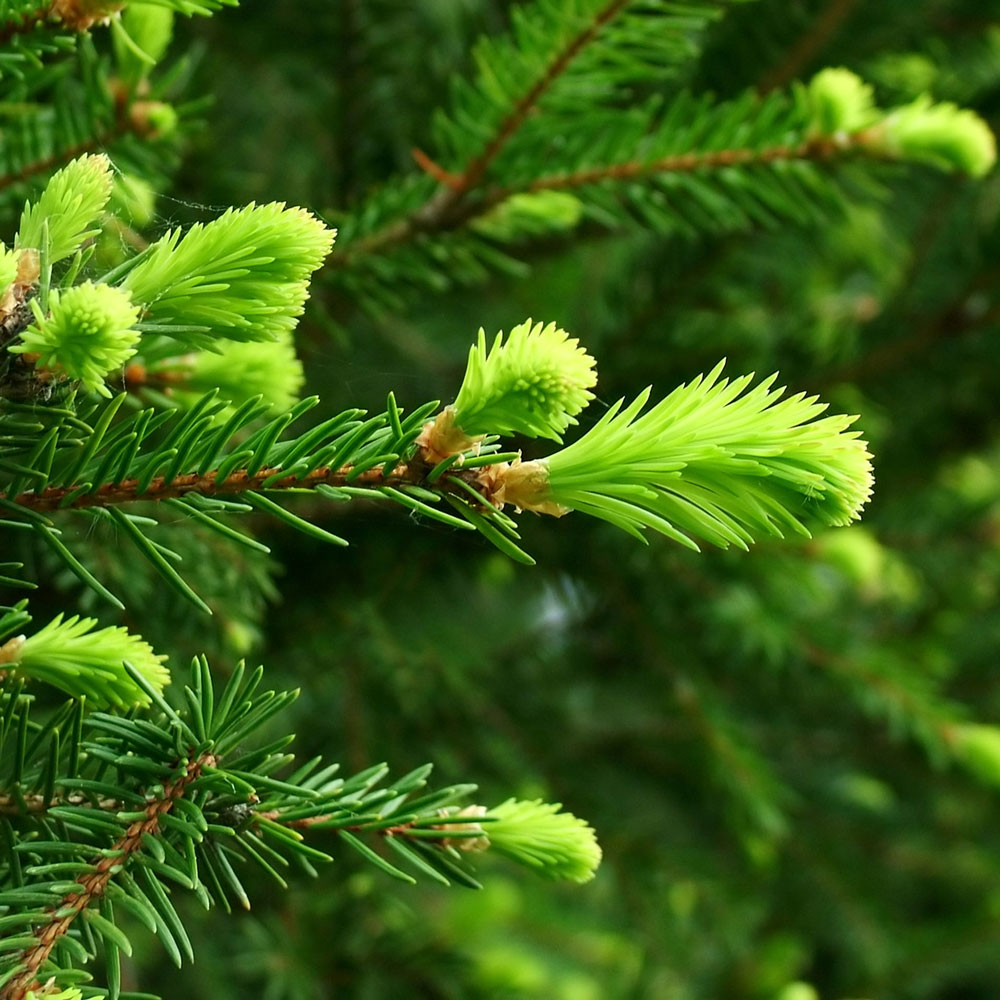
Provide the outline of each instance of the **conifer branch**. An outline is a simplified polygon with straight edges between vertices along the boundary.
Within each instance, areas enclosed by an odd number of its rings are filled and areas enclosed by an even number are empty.
[[[460,198],[480,183],[492,163],[517,131],[542,97],[590,42],[594,40],[603,28],[627,7],[631,0],[613,0],[591,18],[588,24],[556,55],[543,74],[514,106],[480,154],[470,161],[454,183],[453,190],[427,208],[428,214],[446,217]]]
[[[837,143],[826,137],[813,137],[795,145],[779,145],[763,149],[737,148],[679,153],[650,161],[636,160],[592,166],[566,173],[541,176],[522,184],[491,187],[484,191],[480,198],[459,204],[457,200],[448,212],[430,211],[431,203],[409,217],[397,221],[365,237],[328,259],[328,266],[334,269],[348,268],[358,256],[385,252],[423,235],[455,231],[493,210],[515,195],[545,191],[574,190],[605,181],[631,181],[669,174],[688,174],[740,166],[765,165],[781,162],[823,161],[828,162],[862,152],[871,155],[865,148],[864,135],[842,137]],[[423,166],[427,173],[447,173],[429,160]]]
[[[79,486],[51,487],[37,493],[27,492],[10,499],[15,504],[34,511],[49,511],[113,506],[138,501],[157,501],[182,497],[194,493],[204,496],[223,496],[239,494],[264,488],[268,491],[312,489],[321,484],[333,487],[344,486],[379,488],[418,484],[429,468],[424,462],[398,463],[389,474],[379,467],[355,474],[352,466],[318,468],[300,478],[294,475],[272,481],[263,487],[265,481],[281,472],[280,468],[264,468],[250,475],[246,469],[238,469],[219,481],[215,470],[202,475],[193,473],[172,478],[155,477],[145,490],[140,491],[136,478],[106,485],[92,492],[73,497],[68,503],[63,503]]]
[[[386,252],[422,236],[456,231],[490,212],[514,195],[544,191],[567,191],[606,181],[636,180],[671,173],[686,173],[759,163],[764,164],[782,161],[831,159],[844,148],[825,140],[813,139],[795,146],[778,146],[768,149],[725,149],[696,153],[682,153],[649,162],[633,160],[590,167],[565,174],[549,174],[523,184],[489,188],[477,200],[454,199],[447,212],[439,211],[434,200],[406,218],[399,219],[359,240],[328,259],[327,266],[334,270],[343,270],[351,266],[358,257]],[[458,184],[459,180],[420,152],[418,161],[425,172],[447,184]]]
[[[517,194],[554,190],[572,190],[609,180],[622,181],[642,179],[664,174],[683,173],[757,164],[764,165],[777,162],[829,160],[863,148],[863,143],[836,143],[817,137],[793,146],[781,145],[764,149],[739,148],[677,154],[650,161],[635,160],[589,167],[568,173],[542,176],[524,184],[494,187],[486,190],[480,198],[455,207],[447,213],[421,211],[377,231],[328,260],[328,267],[342,269],[349,266],[357,256],[382,252],[408,242],[419,235],[453,231],[486,214]],[[439,166],[428,161],[425,171],[445,173]]]
[[[389,225],[360,242],[355,252],[372,253],[406,242],[421,233],[445,231],[459,227],[494,204],[489,200],[463,212],[459,206],[468,194],[480,184],[494,160],[516,133],[539,101],[560,77],[579,54],[599,35],[600,31],[628,6],[631,0],[613,0],[590,18],[585,27],[575,35],[553,59],[528,91],[519,99],[481,151],[457,174],[443,169],[421,150],[414,150],[413,155],[419,167],[445,186],[412,214]],[[343,266],[346,253],[332,259],[333,267]]]
[[[811,204],[839,202],[837,185],[816,171],[781,170],[785,163],[797,167],[818,163],[840,163],[862,158],[875,162],[907,160],[981,177],[995,161],[994,140],[986,125],[975,115],[947,103],[935,104],[925,97],[889,112],[876,107],[871,88],[848,70],[826,70],[788,98],[780,92],[761,99],[753,92],[716,106],[683,93],[667,108],[639,112],[623,123],[619,144],[602,153],[602,130],[568,136],[559,173],[545,174],[546,162],[519,164],[500,182],[482,186],[475,193],[464,183],[465,174],[454,175],[422,153],[416,155],[423,172],[447,187],[416,208],[354,237],[330,264],[341,271],[366,255],[383,253],[430,236],[455,233],[474,221],[475,234],[487,236],[492,213],[504,211],[512,198],[549,192],[578,191],[607,182],[618,183],[581,194],[580,213],[591,209],[604,220],[627,219],[633,202],[645,211],[644,219],[696,233],[715,226],[724,230],[784,218],[801,219]],[[668,184],[672,175],[689,198],[668,196],[664,205],[636,192],[628,182],[646,180]],[[514,223],[506,234],[497,237],[501,243],[531,238]],[[751,186],[737,171],[773,166],[773,171],[758,171]],[[686,213],[686,204],[711,204],[709,211]]]
[[[36,987],[36,977],[59,939],[67,932],[77,916],[95,900],[103,896],[111,880],[142,847],[144,838],[159,833],[163,816],[169,813],[206,766],[211,768],[218,760],[213,754],[207,753],[184,765],[181,774],[164,785],[161,793],[147,803],[143,818],[135,820],[118,840],[95,863],[95,870],[78,877],[75,881],[79,888],[66,894],[59,906],[53,910],[50,922],[35,929],[36,943],[21,955],[22,970],[0,990],[0,1000],[23,1000],[28,992]]]
[[[794,146],[781,145],[764,149],[744,149],[740,148],[678,154],[647,162],[639,160],[595,166],[565,174],[557,174],[540,177],[524,185],[492,189],[481,209],[484,212],[516,194],[552,190],[569,190],[608,180],[635,180],[660,174],[687,173],[702,170],[799,160],[826,160],[860,147],[862,143],[835,143],[825,138],[814,138]]]

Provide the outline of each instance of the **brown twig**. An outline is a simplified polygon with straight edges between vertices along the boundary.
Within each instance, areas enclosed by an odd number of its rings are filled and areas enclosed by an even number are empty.
[[[64,509],[75,509],[110,506],[137,501],[159,501],[195,493],[207,496],[236,494],[259,489],[265,480],[282,470],[270,466],[250,475],[246,470],[236,470],[220,481],[214,471],[204,474],[191,473],[167,480],[162,477],[154,478],[145,490],[139,491],[138,480],[132,479],[103,486],[92,492],[75,497]],[[321,467],[300,478],[290,475],[269,484],[267,490],[314,488],[321,483],[333,486],[355,485],[373,487],[406,485],[415,481],[410,465],[400,464],[388,476],[379,468],[368,470],[352,478],[352,467],[346,466],[341,468]],[[26,492],[12,499],[15,504],[37,511],[51,511],[60,509],[62,502],[76,487],[56,487],[37,492]]]
[[[63,502],[78,486],[50,487],[38,492],[26,492],[7,500],[29,510],[45,512],[110,506],[141,501],[159,501],[194,494],[205,496],[228,496],[264,488],[269,491],[314,489],[317,485],[367,487],[375,490],[387,486],[395,487],[420,484],[428,472],[427,463],[415,458],[411,462],[397,464],[388,475],[379,466],[356,474],[352,466],[318,468],[303,476],[288,475],[262,486],[265,480],[282,472],[280,468],[268,467],[251,474],[244,469],[236,470],[219,481],[216,471],[204,474],[192,473],[168,479],[156,477],[141,492],[136,478],[107,484],[91,492],[74,497],[68,504]],[[467,472],[458,469],[434,484],[443,492],[449,492],[448,478],[459,478],[474,488],[478,488],[480,468]]]
[[[162,817],[171,811],[175,802],[183,796],[188,786],[199,777],[203,768],[217,763],[213,754],[206,754],[185,765],[179,776],[164,785],[162,794],[147,804],[142,818],[132,823],[114,845],[95,862],[95,870],[75,879],[76,888],[65,895],[57,907],[52,910],[49,922],[37,927],[33,933],[37,941],[22,953],[20,963],[23,969],[0,990],[0,1000],[23,1000],[29,990],[37,988],[37,975],[60,938],[66,933],[77,916],[95,900],[103,896],[112,878],[142,846],[144,836],[159,833]]]
[[[413,148],[410,153],[419,168],[440,183],[454,191],[461,190],[463,182],[462,177],[446,170],[437,163],[422,150],[418,148]]]
[[[267,810],[253,813],[255,819],[263,819],[278,823],[293,829],[308,829],[315,825],[326,822],[333,818],[334,814],[307,817],[291,820],[284,820],[280,810]],[[417,824],[412,821],[375,830],[363,825],[350,826],[338,828],[332,832],[343,830],[352,833],[374,832],[384,836],[391,836],[404,835]]]
[[[566,174],[551,175],[538,178],[524,186],[493,189],[489,196],[491,206],[504,200],[517,193],[573,189],[607,180],[632,180],[667,173],[689,173],[704,169],[714,169],[754,163],[765,164],[788,160],[827,159],[844,148],[824,139],[813,139],[795,146],[778,146],[760,150],[748,149],[733,149],[677,154],[650,161],[634,161],[588,168]]]
[[[413,216],[400,220],[362,239],[342,253],[330,259],[331,266],[342,268],[348,265],[359,255],[381,252],[408,241],[418,233],[451,231],[488,212],[515,194],[579,188],[606,180],[635,180],[668,173],[689,173],[738,165],[775,163],[780,161],[829,159],[837,155],[847,155],[864,145],[863,136],[852,137],[858,141],[837,144],[825,139],[812,139],[795,146],[779,146],[763,149],[733,149],[677,154],[650,161],[633,161],[595,166],[568,173],[543,176],[521,185],[497,186],[485,191],[479,199],[459,204],[447,217],[430,213],[418,223]]]
[[[589,43],[595,39],[605,25],[614,19],[628,4],[629,0],[611,0],[590,22],[552,61],[542,75],[502,121],[496,132],[479,155],[469,162],[460,176],[459,186],[455,191],[456,199],[478,185],[499,153],[520,127],[541,98]]]

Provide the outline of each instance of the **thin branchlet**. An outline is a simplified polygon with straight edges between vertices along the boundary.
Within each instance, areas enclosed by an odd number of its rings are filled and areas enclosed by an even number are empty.
[[[590,22],[558,53],[535,83],[517,102],[513,108],[500,124],[496,132],[480,153],[469,162],[452,187],[452,198],[458,199],[468,191],[479,185],[489,168],[504,147],[516,133],[528,116],[544,95],[565,72],[576,57],[598,36],[602,29],[626,8],[632,0],[613,0],[594,16]],[[447,216],[449,207],[446,199],[440,210]]]
[[[208,496],[237,494],[260,489],[264,481],[282,471],[277,468],[264,468],[251,475],[245,470],[238,470],[219,481],[215,472],[177,476],[169,481],[161,477],[154,478],[145,490],[140,492],[137,480],[133,479],[107,485],[72,499],[63,509],[75,509],[112,506],[137,501],[156,501],[186,496],[193,493]],[[323,484],[334,486],[352,485],[373,487],[405,485],[414,481],[407,465],[400,465],[387,475],[379,468],[368,470],[351,479],[352,468],[348,466],[339,468],[321,467],[300,478],[293,475],[268,483],[267,490],[308,489]],[[37,511],[53,511],[61,508],[66,497],[73,492],[73,487],[48,488],[38,493],[25,492],[13,499],[18,505]]]
[[[303,817],[292,819],[285,819],[281,810],[274,809],[263,811],[255,811],[252,815],[252,821],[265,820],[278,823],[291,829],[306,830],[316,825],[329,822],[333,819],[340,818],[339,814],[333,814]],[[404,836],[411,830],[418,827],[417,821],[410,821],[373,830],[369,825],[359,825],[340,827],[344,831],[352,833],[360,833],[373,832],[383,836]]]
[[[199,777],[205,767],[215,766],[217,759],[213,754],[206,753],[184,764],[179,775],[164,785],[162,793],[149,801],[141,818],[133,822],[105,854],[95,862],[95,870],[75,879],[77,888],[67,893],[56,908],[52,909],[50,921],[37,927],[34,933],[36,941],[21,954],[22,970],[0,989],[0,1000],[24,1000],[28,992],[38,987],[37,975],[60,938],[67,932],[77,916],[95,900],[103,896],[112,878],[142,847],[144,836],[159,834],[162,819],[185,793],[189,785]]]
[[[421,151],[414,154],[418,164],[444,185],[425,204],[405,218],[397,220],[359,244],[355,252],[375,252],[409,240],[420,233],[444,231],[458,227],[485,210],[480,203],[470,207],[463,204],[468,194],[480,186],[490,167],[502,150],[515,135],[531,112],[571,64],[611,21],[625,10],[631,0],[613,0],[600,10],[554,57],[544,71],[504,118],[478,155],[472,158],[460,173],[451,173],[440,168]],[[331,259],[334,267],[342,266],[347,253]]]
[[[439,210],[443,202],[432,200],[411,216],[394,222],[362,239],[328,260],[330,267],[347,268],[358,255],[381,253],[408,242],[419,234],[452,231],[489,212],[516,194],[555,190],[573,190],[608,180],[627,181],[674,173],[683,173],[757,164],[763,165],[788,161],[822,161],[851,155],[863,147],[862,137],[848,137],[836,143],[826,138],[817,137],[794,145],[780,145],[761,149],[737,148],[676,154],[654,160],[633,160],[610,164],[602,164],[566,173],[545,175],[523,184],[495,186],[485,189],[478,198],[448,203],[447,211]]]
[[[28,815],[37,816],[43,814],[53,807],[71,806],[96,808],[102,811],[116,812],[122,808],[121,800],[110,798],[102,798],[95,801],[81,794],[74,794],[64,797],[54,797],[48,800],[42,794],[30,794],[21,796],[7,795],[0,795],[0,816],[12,818]],[[0,681],[4,673],[0,672]]]
[[[781,145],[764,149],[729,149],[677,154],[650,161],[638,160],[586,168],[568,173],[543,176],[523,185],[495,188],[489,194],[490,208],[517,193],[575,189],[606,180],[633,180],[666,173],[688,173],[700,170],[797,160],[824,160],[843,153],[848,146],[836,143],[824,138],[816,138],[793,146]]]
[[[50,487],[38,492],[24,492],[9,500],[24,508],[41,512],[115,506],[138,501],[157,501],[197,494],[205,496],[227,496],[263,489],[270,491],[314,489],[317,485],[367,487],[374,491],[384,487],[395,487],[421,484],[429,469],[425,462],[416,458],[410,462],[397,464],[388,474],[380,466],[355,474],[352,466],[318,468],[302,476],[290,475],[264,484],[270,477],[280,474],[281,468],[265,468],[251,474],[246,470],[237,470],[220,480],[215,472],[183,475],[171,478],[157,477],[141,492],[135,478],[105,485],[65,501],[79,486]],[[475,488],[474,476],[464,474],[460,470],[450,476],[461,478]],[[439,481],[438,490],[448,492],[447,477]]]

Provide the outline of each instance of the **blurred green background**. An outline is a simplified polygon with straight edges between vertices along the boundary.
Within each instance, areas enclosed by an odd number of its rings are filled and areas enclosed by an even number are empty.
[[[271,562],[208,561],[200,587],[220,612],[207,623],[158,595],[142,634],[186,654],[208,649],[221,670],[239,655],[268,664],[271,683],[300,687],[296,746],[304,758],[318,752],[356,768],[384,759],[398,772],[434,760],[437,783],[479,780],[482,801],[546,795],[595,825],[607,858],[594,883],[558,888],[484,859],[484,892],[402,887],[343,856],[315,884],[253,885],[251,913],[192,915],[197,964],[176,973],[153,940],[133,962],[131,985],[194,998],[490,998],[496,1000],[792,1000],[864,998],[975,1000],[996,997],[1000,969],[1000,761],[971,768],[955,764],[956,725],[1000,722],[997,652],[1000,629],[1000,295],[1000,179],[970,182],[923,169],[888,169],[815,225],[700,237],[654,235],[636,223],[611,233],[586,227],[523,249],[524,269],[465,288],[442,270],[435,288],[402,289],[398,308],[374,310],[351,294],[332,268],[318,278],[298,346],[323,407],[381,406],[389,388],[406,407],[454,395],[475,332],[507,330],[528,316],[559,322],[595,354],[601,377],[594,411],[651,383],[662,394],[727,357],[730,373],[781,371],[782,382],[858,414],[876,460],[876,493],[861,525],[800,541],[761,543],[748,554],[707,551],[698,556],[656,537],[647,548],[587,518],[523,519],[525,544],[539,566],[518,567],[477,539],[382,508],[310,509],[311,516],[340,518],[351,549],[326,549],[277,525],[260,525],[276,554]],[[172,188],[158,201],[156,227],[209,219],[226,205],[275,199],[308,207],[336,226],[368,192],[413,169],[410,147],[428,147],[433,110],[447,98],[450,77],[470,74],[473,40],[506,29],[512,4],[482,0],[273,0],[179,24],[177,48],[195,47],[192,92],[213,95]],[[823,66],[847,66],[871,81],[886,106],[925,92],[975,108],[995,127],[1000,121],[1000,4],[986,0],[767,0],[733,7],[679,83],[724,96],[804,79]]]

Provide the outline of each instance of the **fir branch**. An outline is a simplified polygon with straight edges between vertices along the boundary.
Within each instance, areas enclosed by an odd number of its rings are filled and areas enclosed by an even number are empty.
[[[262,489],[273,491],[314,489],[317,485],[366,487],[376,490],[386,487],[412,485],[420,482],[428,468],[424,462],[399,463],[388,474],[379,466],[355,475],[353,466],[317,468],[301,478],[289,475],[264,484],[269,478],[280,475],[281,467],[267,467],[251,473],[245,468],[235,470],[220,481],[215,470],[202,475],[195,473],[169,478],[163,476],[154,478],[145,489],[141,489],[137,479],[104,485],[91,493],[83,493],[64,503],[81,486],[51,487],[37,493],[27,492],[10,499],[14,503],[29,510],[46,511],[108,507],[139,501],[157,501],[197,494],[208,497],[234,495]]]
[[[447,217],[461,198],[480,183],[494,160],[518,130],[542,97],[590,42],[597,38],[602,29],[626,8],[632,0],[613,0],[595,13],[579,33],[573,36],[503,120],[480,154],[470,161],[460,175],[448,181],[450,192],[443,192],[441,197],[427,207],[426,214],[431,217]]]
[[[463,167],[446,169],[421,150],[413,152],[422,173],[417,181],[435,180],[441,187],[422,185],[423,199],[397,206],[396,218],[366,211],[369,232],[360,234],[352,247],[333,258],[332,266],[339,269],[356,253],[376,253],[417,239],[424,234],[454,231],[495,204],[488,198],[477,197],[489,172],[508,178],[507,162],[536,161],[555,133],[567,138],[579,127],[581,100],[589,99],[607,107],[610,119],[626,114],[620,104],[636,83],[662,83],[694,60],[704,28],[728,7],[730,0],[696,0],[684,5],[648,0],[644,2],[585,0],[554,2],[514,8],[510,34],[498,40],[482,39],[474,54],[479,68],[473,80],[456,85],[450,109],[434,123],[439,155],[445,161],[464,161]]]
[[[103,896],[111,880],[142,847],[144,838],[160,832],[163,818],[184,795],[187,789],[201,774],[204,768],[214,766],[218,760],[212,753],[205,753],[194,760],[183,764],[179,776],[164,784],[162,792],[147,803],[143,818],[135,820],[113,845],[110,852],[104,852],[95,862],[95,871],[83,875],[75,880],[79,888],[66,894],[59,906],[53,910],[50,922],[39,927],[34,932],[38,942],[21,953],[22,970],[0,990],[0,1000],[24,1000],[28,991],[37,987],[37,975],[60,938],[68,931],[77,916],[95,900]]]
[[[346,818],[361,819],[342,810],[336,812],[302,815],[303,806],[293,806],[290,815],[279,809],[254,811],[253,820],[258,827],[273,823],[291,829],[327,829],[391,874],[409,881],[413,880],[384,861],[357,839],[357,835],[376,833],[405,857],[414,858],[401,843],[459,857],[459,853],[476,854],[491,850],[532,868],[549,878],[586,882],[593,877],[602,855],[592,829],[584,822],[571,814],[560,812],[562,805],[509,799],[493,809],[478,805],[426,808],[400,822],[395,816],[367,815],[364,822],[350,823]],[[458,786],[444,793],[454,799],[454,791],[465,792],[467,787]],[[418,866],[427,874],[426,866]]]
[[[676,153],[652,160],[632,159],[620,162],[597,164],[568,172],[543,175],[518,184],[495,186],[485,189],[479,198],[459,205],[457,201],[445,212],[422,210],[372,233],[330,258],[329,265],[334,271],[349,268],[359,257],[389,251],[420,236],[452,232],[491,212],[515,195],[551,191],[571,191],[608,181],[623,182],[673,174],[693,174],[701,172],[723,171],[729,168],[797,162],[829,162],[865,152],[863,137],[853,136],[835,142],[826,137],[813,137],[792,145],[780,144],[763,148],[732,148]]]
[[[782,161],[829,160],[862,148],[863,144],[850,137],[844,143],[835,143],[825,138],[816,138],[794,145],[780,145],[764,149],[738,148],[676,154],[651,161],[634,160],[585,168],[570,173],[542,176],[523,185],[493,188],[488,194],[480,211],[486,211],[516,194],[553,190],[572,190],[609,180],[620,181],[642,179],[661,174],[684,173],[758,164],[763,165]]]
[[[613,19],[624,12],[633,0],[612,0],[592,14],[582,28],[557,51],[543,71],[498,125],[479,153],[457,174],[443,169],[421,150],[414,150],[414,158],[420,168],[444,185],[440,190],[414,212],[389,224],[372,235],[356,248],[359,252],[372,253],[409,241],[420,233],[446,231],[460,226],[484,209],[462,210],[461,206],[467,195],[479,186],[493,162],[518,131],[543,96],[565,72],[570,65]],[[342,267],[346,253],[332,259],[334,267]]]
[[[562,207],[529,200],[557,194],[575,199],[576,220],[589,219],[606,228],[627,224],[633,215],[646,228],[698,236],[787,222],[813,222],[842,204],[844,191],[856,176],[849,167],[859,162],[911,161],[981,176],[995,160],[992,134],[975,114],[923,98],[889,112],[875,107],[870,87],[848,70],[827,70],[789,96],[778,91],[762,98],[752,90],[724,103],[682,92],[662,105],[656,102],[599,116],[561,135],[558,154],[539,156],[537,150],[548,149],[545,130],[554,126],[545,115],[504,152],[502,180],[449,200],[448,212],[439,212],[440,194],[420,204],[429,178],[406,189],[404,201],[393,204],[377,195],[361,215],[370,221],[366,229],[344,226],[344,248],[330,263],[342,273],[353,266],[354,274],[334,278],[363,300],[399,296],[398,288],[431,265],[457,283],[473,282],[484,269],[516,266],[510,257],[498,255],[496,245],[517,245],[536,237],[539,218],[555,233],[578,224],[560,222]],[[535,211],[514,211],[518,198]],[[383,255],[368,265],[366,255]]]

